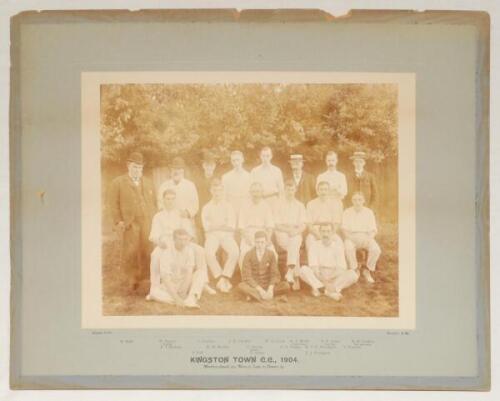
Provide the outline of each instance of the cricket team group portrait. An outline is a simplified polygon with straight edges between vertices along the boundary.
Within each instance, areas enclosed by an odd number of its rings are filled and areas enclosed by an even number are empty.
[[[300,84],[150,85],[101,85],[102,270],[103,315],[256,315],[389,317],[398,316],[398,177],[397,86],[386,84]]]

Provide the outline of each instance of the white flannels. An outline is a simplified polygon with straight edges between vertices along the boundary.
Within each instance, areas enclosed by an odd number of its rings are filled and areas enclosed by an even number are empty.
[[[283,176],[281,170],[277,167],[273,165],[260,165],[251,170],[251,181],[261,183],[263,189],[263,193],[264,197],[277,196],[283,192]]]
[[[233,169],[222,176],[222,182],[224,189],[225,196],[226,200],[230,202],[235,212],[235,213],[239,213],[240,208],[242,203],[249,199],[249,191],[251,180],[250,173],[243,169],[237,170]]]
[[[372,210],[364,206],[358,211],[353,207],[346,209],[343,214],[342,221],[342,229],[355,233],[367,233],[372,232],[376,233],[377,229],[375,217]]]

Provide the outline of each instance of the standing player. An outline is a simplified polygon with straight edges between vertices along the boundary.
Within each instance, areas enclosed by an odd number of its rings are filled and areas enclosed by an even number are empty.
[[[258,182],[262,184],[262,196],[271,206],[283,192],[284,187],[281,169],[271,163],[273,156],[271,148],[266,146],[261,149],[260,156],[261,164],[251,170],[251,178],[252,182]]]
[[[337,167],[338,157],[335,151],[329,151],[327,154],[325,159],[327,167],[326,171],[318,175],[316,182],[316,186],[320,182],[325,181],[329,183],[330,188],[329,197],[336,214],[341,216],[343,211],[343,205],[342,200],[346,195],[348,190],[346,178],[344,174],[337,170],[336,165]]]
[[[315,179],[313,175],[303,170],[304,160],[302,154],[292,154],[289,161],[291,169],[289,177],[294,181],[297,189],[296,192],[296,198],[305,205],[316,196],[316,190]]]
[[[148,239],[152,217],[155,210],[155,202],[152,184],[143,175],[144,158],[140,152],[132,152],[127,160],[127,173],[114,179],[110,188],[109,201],[111,216],[116,230],[122,238],[121,243],[121,251],[122,257],[120,263],[121,268],[125,275],[126,284],[124,289],[126,293],[134,292],[138,290],[141,281],[147,277],[151,249]]]
[[[251,181],[250,177],[250,173],[243,168],[244,158],[242,151],[235,151],[231,152],[230,158],[233,169],[222,176],[222,183],[225,193],[226,198],[232,206],[237,216],[239,215],[241,204],[249,200],[249,190]]]
[[[365,201],[365,205],[369,208],[373,209],[377,201],[377,187],[374,175],[365,169],[366,160],[367,156],[365,152],[357,151],[351,157],[352,163],[353,161],[354,171],[349,176],[349,187],[350,197],[355,192],[360,192],[363,194]]]

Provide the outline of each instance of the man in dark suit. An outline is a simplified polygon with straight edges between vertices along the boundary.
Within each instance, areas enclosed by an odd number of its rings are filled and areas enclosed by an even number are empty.
[[[291,154],[289,159],[291,170],[287,178],[293,179],[296,185],[297,190],[296,193],[296,198],[305,205],[311,200],[316,197],[316,190],[315,185],[316,185],[314,176],[310,174],[303,170],[303,166],[304,162],[302,154]]]
[[[127,160],[128,173],[115,178],[111,185],[109,195],[110,212],[115,229],[121,238],[120,261],[120,268],[124,274],[126,283],[124,290],[128,293],[137,291],[141,280],[146,279],[149,271],[149,259],[151,251],[151,245],[148,239],[150,232],[152,217],[155,211],[155,196],[152,185],[148,179],[143,176],[143,170],[144,162],[142,154],[138,152],[132,152]]]
[[[376,181],[373,174],[365,170],[366,160],[367,156],[365,152],[357,151],[351,157],[354,166],[354,170],[348,177],[348,182],[349,198],[351,198],[354,193],[361,192],[364,196],[365,200],[365,204],[368,208],[372,209],[376,208],[376,204],[378,196]]]
[[[217,166],[215,157],[210,151],[204,151],[202,157],[202,168],[194,173],[193,181],[198,192],[199,203],[200,209],[199,207],[200,212],[206,204],[211,200],[211,184],[214,179],[218,177]],[[205,240],[204,231],[201,222],[201,213],[197,213],[195,220],[197,235],[199,242],[203,244]]]
[[[242,269],[242,281],[238,287],[243,293],[247,295],[248,299],[253,298],[261,302],[271,300],[277,295],[285,293],[290,289],[289,284],[281,279],[277,264],[277,260],[273,251],[267,249],[267,234],[263,231],[259,231],[255,233],[255,245],[251,250],[247,252],[243,260]]]

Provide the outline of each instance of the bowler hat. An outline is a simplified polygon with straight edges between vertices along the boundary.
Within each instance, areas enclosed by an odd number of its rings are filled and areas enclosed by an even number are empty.
[[[140,165],[144,165],[144,161],[142,153],[138,152],[131,152],[127,160],[127,162],[132,162]]]
[[[367,156],[365,152],[361,151],[357,151],[353,153],[353,155],[349,158],[352,160],[359,159],[363,159],[363,160],[367,159]]]
[[[183,169],[185,168],[185,164],[184,160],[180,157],[176,157],[172,160],[171,167],[171,168],[176,169]]]
[[[303,155],[301,154],[291,154],[289,160],[291,162],[295,161],[299,161],[303,162],[304,160]]]

